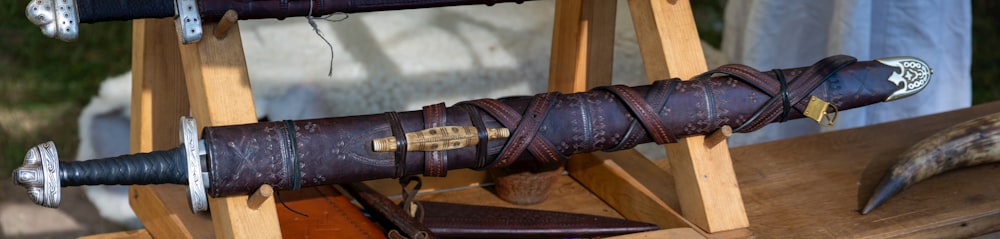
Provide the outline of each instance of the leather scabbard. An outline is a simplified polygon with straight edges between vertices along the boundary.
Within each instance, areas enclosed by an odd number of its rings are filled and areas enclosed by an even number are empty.
[[[656,225],[647,223],[607,217],[550,211],[471,205],[438,202],[416,201],[417,213],[414,217],[437,235],[443,238],[596,238],[650,231],[660,229]]]
[[[675,79],[658,81],[651,85],[601,87],[586,92],[570,94],[546,93],[533,96],[475,100],[458,103],[450,107],[439,106],[416,111],[295,121],[274,122],[205,128],[203,134],[209,161],[210,195],[219,196],[249,193],[262,184],[269,184],[280,190],[292,190],[307,186],[346,183],[419,174],[440,176],[449,169],[502,167],[519,160],[559,161],[577,153],[622,150],[647,142],[670,143],[687,136],[708,134],[727,124],[738,132],[749,132],[768,124],[802,117],[810,98],[814,96],[827,101],[841,111],[884,101],[904,86],[886,80],[899,69],[875,61],[857,62],[850,56],[833,56],[808,67],[760,72],[744,66],[728,65],[687,81]],[[437,156],[423,152],[406,152],[402,133],[423,130],[429,125],[474,126],[479,129],[505,127],[511,130],[509,139],[485,140],[476,146],[438,152]],[[374,152],[372,139],[394,136],[401,147],[395,152]]]
[[[302,16],[313,16],[318,17],[335,13],[353,13],[413,9],[468,5],[491,5],[499,3],[513,2],[520,3],[527,0],[199,0],[199,6],[202,18],[208,21],[216,21],[221,18],[227,10],[235,10],[240,19],[268,19],[272,18],[283,19],[287,17]]]

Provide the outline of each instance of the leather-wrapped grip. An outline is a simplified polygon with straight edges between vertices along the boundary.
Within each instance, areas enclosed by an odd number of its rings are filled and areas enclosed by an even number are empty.
[[[60,177],[62,186],[99,185],[132,185],[155,184],[187,184],[188,180],[184,150],[179,147],[170,150],[119,156],[100,160],[96,160],[69,162],[60,162]]]
[[[79,11],[79,18],[81,23],[90,23],[110,21],[125,21],[134,19],[153,18],[162,18],[175,16],[175,8],[174,1],[154,0],[156,1],[142,0],[76,0]]]
[[[743,132],[749,132],[769,123],[802,117],[809,97],[816,96],[843,110],[881,102],[901,87],[886,80],[897,69],[874,61],[858,62],[847,56],[833,56],[808,67],[761,72],[745,66],[730,65],[686,81],[671,79],[648,85],[629,87],[622,86],[606,87],[585,92],[563,95],[548,93],[531,96],[467,101],[448,107],[436,117],[447,118],[446,125],[473,126],[472,116],[478,116],[488,128],[506,127],[511,130],[511,138],[488,141],[487,145],[442,151],[447,160],[434,160],[428,168],[426,152],[405,152],[405,160],[397,160],[396,152],[374,152],[371,140],[394,135],[387,116],[380,114],[294,121],[290,123],[276,122],[206,128],[203,134],[209,158],[211,186],[208,192],[214,196],[244,194],[252,191],[262,184],[269,184],[278,189],[291,189],[296,182],[302,187],[326,184],[339,184],[375,179],[399,177],[400,170],[406,175],[423,174],[428,170],[502,167],[515,161],[528,160],[550,161],[563,160],[572,154],[605,150],[622,150],[647,142],[673,142],[683,137],[708,134],[726,125]],[[412,132],[426,129],[427,112],[418,111],[393,113],[403,131]],[[296,152],[298,160],[291,167],[300,169],[298,178],[286,169],[292,161],[289,152]],[[289,138],[293,136],[295,144],[288,146]]]

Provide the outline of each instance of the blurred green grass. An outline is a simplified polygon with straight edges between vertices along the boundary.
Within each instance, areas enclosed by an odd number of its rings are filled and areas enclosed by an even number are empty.
[[[131,58],[131,25],[128,21],[94,25],[88,24],[81,26],[81,37],[77,42],[67,43],[45,37],[38,28],[25,19],[24,10],[28,0],[0,1],[0,151],[0,178],[5,178],[22,160],[27,149],[43,142],[51,140],[55,142],[62,158],[74,157],[78,143],[77,132],[77,118],[80,110],[98,90],[101,81],[108,76],[129,71]]]
[[[78,143],[77,132],[77,117],[81,109],[98,90],[101,81],[107,77],[125,72],[130,68],[131,32],[131,22],[116,22],[82,25],[80,39],[73,43],[66,43],[43,36],[38,29],[26,20],[23,12],[28,0],[0,1],[0,151],[0,178],[5,178],[21,161],[27,149],[45,141],[55,141],[63,158],[74,157]],[[1000,49],[991,45],[1000,41],[1000,15],[990,15],[1000,10],[1000,1],[974,0],[973,4],[973,103],[977,104],[1000,99],[1000,68],[994,65],[1000,61]],[[725,0],[702,1],[692,1],[701,37],[715,46],[721,41],[722,15]]]

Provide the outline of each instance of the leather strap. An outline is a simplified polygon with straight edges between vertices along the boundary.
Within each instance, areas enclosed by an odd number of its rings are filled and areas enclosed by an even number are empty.
[[[405,130],[403,129],[397,112],[387,112],[385,114],[391,129],[392,134],[396,141],[397,149],[395,153],[394,174],[394,178],[399,178],[406,175],[406,170],[407,142],[405,135]]]
[[[789,111],[794,110],[804,112],[807,105],[806,97],[827,79],[842,68],[857,61],[853,57],[842,55],[825,58],[812,65],[790,80],[786,80],[784,72],[780,69],[772,70],[770,74],[758,71],[748,66],[734,64],[722,66],[714,70],[709,71],[698,76],[699,78],[719,74],[729,75],[758,89],[772,98],[762,106],[746,121],[734,130],[741,132],[748,132],[756,130],[780,117],[782,122],[789,119]]]
[[[668,132],[667,128],[660,119],[657,114],[658,113],[647,101],[640,97],[631,89],[622,85],[607,86],[599,87],[597,89],[609,91],[622,101],[643,126],[654,141],[659,144],[663,144],[676,142],[673,138],[672,134]],[[656,94],[656,90],[652,90],[650,96],[657,100],[667,94]]]
[[[435,177],[445,177],[447,174],[447,167],[448,161],[447,152],[441,151],[427,151],[425,154],[425,159],[424,163],[425,167],[423,175]],[[444,103],[435,104],[423,107],[424,127],[427,128],[432,128],[445,126],[447,121],[446,108]],[[484,143],[486,141],[480,141]]]
[[[555,91],[536,95],[528,106],[523,117],[509,106],[499,101],[492,99],[482,99],[467,102],[482,109],[495,118],[512,132],[507,144],[493,162],[485,167],[503,167],[512,163],[526,148],[539,162],[553,162],[566,159],[565,155],[559,154],[548,140],[536,136],[541,125],[559,93]]]

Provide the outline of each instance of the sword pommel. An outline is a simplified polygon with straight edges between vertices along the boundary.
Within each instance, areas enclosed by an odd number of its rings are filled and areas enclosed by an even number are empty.
[[[46,36],[68,42],[76,41],[78,35],[79,17],[77,7],[76,0],[32,0],[27,6],[25,10],[26,18],[41,29],[42,33]]]
[[[885,101],[891,101],[909,96],[917,93],[925,88],[929,83],[933,70],[929,67],[927,63],[920,59],[913,57],[904,56],[902,57],[893,57],[874,59],[878,62],[888,66],[897,68],[897,71],[893,72],[887,80],[901,88],[890,95]]]
[[[34,203],[47,207],[55,208],[60,204],[61,194],[61,183],[58,175],[60,171],[58,157],[54,143],[50,141],[38,145],[28,150],[22,165],[12,172],[14,184],[26,188],[29,196]]]

